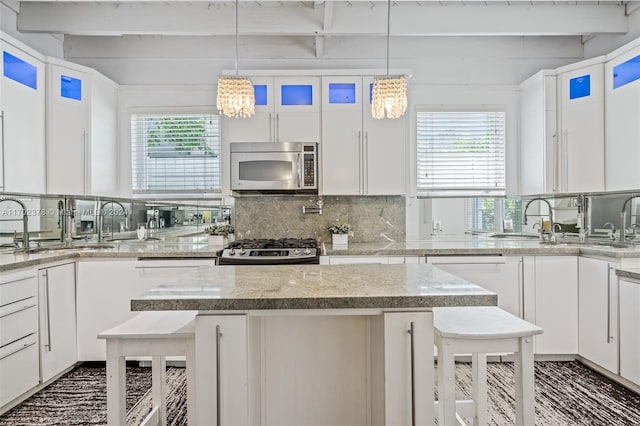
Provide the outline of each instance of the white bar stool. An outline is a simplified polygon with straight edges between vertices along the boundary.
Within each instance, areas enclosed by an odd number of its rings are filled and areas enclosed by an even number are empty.
[[[186,356],[187,392],[187,408],[188,424],[194,425],[195,413],[195,320],[196,312],[182,311],[173,312],[143,312],[113,328],[99,333],[98,338],[106,340],[107,408],[107,425],[121,426],[126,424],[125,356],[152,356],[152,395],[153,405],[151,413],[143,420],[142,425],[166,425],[166,356]]]
[[[447,307],[445,308],[433,308],[434,326],[434,340],[438,350],[438,394],[437,409],[440,426],[463,424],[462,417],[474,418],[474,425],[487,425],[486,353],[516,353],[514,369],[515,379],[516,425],[534,425],[535,410],[534,379],[533,336],[544,332],[541,328],[517,317],[497,307]],[[468,354],[472,353],[472,400],[455,401],[455,354]]]

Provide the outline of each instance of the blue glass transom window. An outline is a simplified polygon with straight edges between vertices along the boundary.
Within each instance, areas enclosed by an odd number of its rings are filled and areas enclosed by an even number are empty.
[[[329,104],[356,104],[356,87],[355,83],[329,83]]]
[[[82,80],[75,78],[69,76],[61,75],[61,96],[67,98],[77,100],[82,100]]]
[[[613,68],[613,88],[615,89],[640,79],[640,55],[623,62]]]
[[[267,85],[254,85],[254,89],[255,105],[259,106],[263,106],[267,105]]]
[[[281,105],[286,106],[297,106],[312,105],[313,103],[312,85],[281,85]]]
[[[5,51],[3,53],[3,72],[4,76],[31,88],[37,89],[37,67]]]
[[[584,75],[570,79],[569,95],[569,99],[575,99],[590,96],[590,75]]]

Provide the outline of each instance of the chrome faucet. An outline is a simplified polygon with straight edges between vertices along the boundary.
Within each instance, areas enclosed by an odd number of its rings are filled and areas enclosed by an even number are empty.
[[[60,241],[65,244],[66,230],[66,213],[63,200],[59,200],[58,203],[58,225],[60,229]]]
[[[28,219],[28,214],[26,206],[23,202],[15,198],[10,198],[0,198],[0,203],[7,201],[11,201],[19,204],[22,208],[23,215],[22,219],[23,223],[23,249],[29,249],[29,242]]]
[[[527,225],[528,216],[549,216],[549,242],[555,242],[555,234],[553,216],[552,207],[549,201],[540,197],[529,200],[525,206],[523,213],[523,224]],[[541,201],[546,203],[548,207],[548,211],[549,211],[547,215],[541,214],[533,215],[535,214],[527,215],[527,211],[530,205],[534,201]],[[542,236],[544,228],[545,227],[541,227],[540,234]]]
[[[635,198],[640,198],[640,194],[634,194],[629,197],[624,201],[621,212],[621,222],[619,242],[624,243],[626,240],[626,209],[631,200]]]
[[[119,202],[114,200],[109,200],[111,201],[106,201],[101,204],[98,213],[98,233],[97,240],[98,238],[98,243],[102,242],[103,234],[103,216],[102,212],[105,206],[110,204],[114,204],[120,206],[123,212],[125,219],[125,226],[126,228],[127,216],[127,211],[125,207]]]

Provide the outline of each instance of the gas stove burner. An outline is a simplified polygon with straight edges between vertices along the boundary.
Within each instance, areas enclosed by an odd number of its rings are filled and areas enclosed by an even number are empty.
[[[218,265],[266,265],[289,264],[299,264],[304,263],[315,264],[319,264],[319,253],[317,241],[311,238],[306,239],[290,238],[283,238],[279,239],[247,239],[237,240],[228,244],[226,248],[219,253]]]
[[[237,249],[241,248],[248,249],[266,249],[289,248],[317,248],[318,245],[316,240],[311,238],[306,239],[290,238],[283,238],[279,239],[247,239],[237,240],[228,244],[227,249]]]

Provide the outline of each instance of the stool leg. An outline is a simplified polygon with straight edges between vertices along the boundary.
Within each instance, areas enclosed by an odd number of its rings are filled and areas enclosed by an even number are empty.
[[[516,419],[516,425],[521,426],[533,426],[535,422],[535,404],[534,381],[533,337],[529,336],[519,338],[519,351],[516,355],[514,366],[515,379]]]
[[[166,426],[167,421],[166,404],[166,358],[163,356],[152,356],[152,400],[153,406],[158,406],[158,424],[162,426]]]
[[[196,376],[195,355],[195,340],[192,339],[188,345],[186,353],[186,370],[187,392],[187,424],[190,426],[195,426],[196,412],[195,380]]]
[[[485,426],[487,423],[487,369],[486,354],[482,353],[472,353],[472,398],[475,404],[475,412],[473,424],[477,426]]]
[[[120,341],[107,338],[106,346],[107,404],[107,424],[111,426],[120,426],[126,424],[126,382],[125,357],[120,355]]]
[[[449,340],[445,338],[441,338],[438,347],[438,399],[439,425],[454,425],[458,424],[456,418],[455,381],[455,355],[453,343]]]

